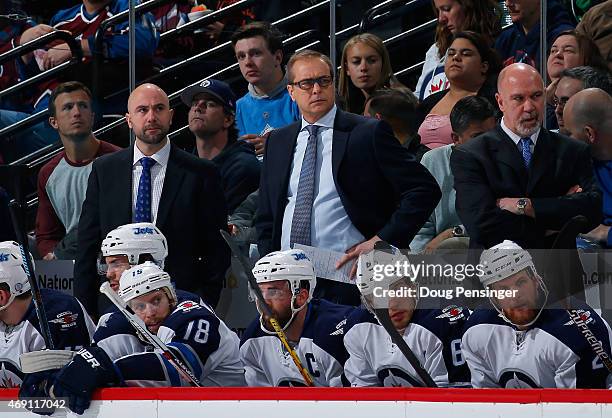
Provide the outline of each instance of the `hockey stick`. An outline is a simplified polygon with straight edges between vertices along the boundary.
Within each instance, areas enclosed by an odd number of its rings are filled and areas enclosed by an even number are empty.
[[[585,321],[581,317],[577,310],[569,308],[569,302],[566,298],[566,310],[583,337],[604,366],[605,366],[609,373],[612,373],[612,360],[601,343],[590,329]],[[557,249],[563,246],[563,243],[569,239],[575,240],[578,234],[588,229],[588,220],[583,216],[575,216],[566,223],[563,227],[552,245],[551,249]]]
[[[100,292],[108,297],[111,301],[140,335],[149,343],[161,351],[163,356],[177,371],[182,378],[193,386],[197,387],[201,386],[199,382],[188,367],[170,350],[165,343],[161,341],[157,335],[152,334],[147,328],[143,321],[136,315],[130,312],[126,307],[125,303],[112,289],[109,282],[104,282],[100,287]]]
[[[34,272],[34,268],[30,256],[28,239],[24,222],[24,211],[21,204],[14,199],[8,204],[12,222],[20,249],[25,272],[28,278],[30,284],[32,297],[37,317],[40,327],[41,334],[44,340],[46,348],[52,350],[55,348],[50,331],[49,325],[40,290]]]
[[[395,328],[390,318],[387,308],[377,309],[370,305],[370,307],[374,312],[378,320],[390,337],[393,343],[397,346],[421,379],[427,387],[438,387],[437,385],[429,374],[421,365],[419,361],[404,339]],[[388,243],[380,242],[376,242],[374,251],[384,251],[389,252],[391,248]],[[363,298],[366,303],[368,302]]]
[[[288,340],[270,308],[265,301],[255,278],[252,272],[248,261],[240,251],[234,239],[225,230],[219,230],[222,236],[230,248],[234,256],[236,256],[245,275],[264,313],[280,340],[285,349],[287,350],[303,378],[307,386],[314,386],[314,382],[309,372],[305,369],[295,351],[289,344]]]

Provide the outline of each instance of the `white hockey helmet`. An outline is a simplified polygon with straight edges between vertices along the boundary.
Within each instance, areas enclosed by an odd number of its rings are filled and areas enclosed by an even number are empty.
[[[316,286],[316,277],[312,263],[306,254],[302,250],[294,249],[289,250],[272,252],[261,258],[255,265],[252,271],[257,283],[264,283],[282,280],[288,281],[292,297],[291,302],[292,317],[282,329],[286,329],[291,323],[296,313],[303,309],[311,300]],[[308,288],[309,294],[306,303],[299,307],[295,307],[296,297],[303,287],[302,285],[305,280],[308,284]],[[265,328],[262,323],[262,331],[269,332]],[[250,295],[253,299],[255,295]]]
[[[480,258],[480,264],[484,271],[480,278],[480,282],[485,288],[490,286],[495,283],[514,275],[528,268],[537,281],[539,286],[542,291],[543,301],[539,311],[535,318],[527,324],[520,324],[523,326],[530,326],[537,320],[548,298],[548,290],[543,280],[536,270],[533,260],[529,252],[523,249],[513,241],[505,240],[503,242],[483,251]],[[490,299],[493,305],[503,318],[507,322],[517,325],[512,322],[497,305],[492,297]]]
[[[0,311],[6,309],[13,301],[15,297],[30,291],[30,285],[26,271],[27,267],[24,265],[20,246],[15,241],[5,241],[0,243],[0,283],[6,283],[10,290],[10,298],[7,304],[0,307]],[[31,254],[28,255],[32,261],[32,265],[34,264]]]
[[[120,226],[108,233],[101,246],[102,256],[127,255],[129,264],[133,266],[138,264],[141,255],[146,254],[150,254],[155,262],[160,268],[164,269],[164,261],[168,254],[168,250],[166,238],[163,234],[153,223],[144,222],[142,223],[133,223]]]
[[[358,259],[356,279],[356,284],[362,296],[369,306],[377,308],[388,308],[388,297],[379,296],[375,297],[374,293],[377,288],[379,293],[390,289],[392,285],[401,280],[406,282],[409,281],[417,288],[418,286],[408,267],[410,263],[408,257],[400,252],[397,248],[391,246],[389,250],[373,250],[367,253],[361,254]],[[387,267],[387,271],[384,270],[387,265],[392,267]]]
[[[145,263],[137,265],[123,272],[120,279],[120,286],[118,295],[127,303],[133,299],[158,289],[164,289],[172,304],[176,304],[177,299],[176,294],[170,275],[162,270],[159,266],[152,262],[145,262]]]

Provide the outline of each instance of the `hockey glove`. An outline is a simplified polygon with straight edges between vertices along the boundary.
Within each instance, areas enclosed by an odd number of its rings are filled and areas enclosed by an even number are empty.
[[[82,349],[78,352],[70,363],[63,367],[57,376],[51,390],[52,394],[55,398],[59,398],[63,397],[68,398],[68,405],[71,411],[80,415],[90,406],[92,394],[95,389],[101,387],[117,386],[121,384],[122,380],[119,371],[104,350],[98,347],[93,346],[91,347]]]
[[[56,369],[54,370],[48,370],[27,374],[25,375],[19,391],[19,400],[26,400],[30,398],[49,398],[49,390],[53,383],[56,375],[60,370]],[[55,409],[53,406],[48,408],[38,409],[34,408],[30,409],[33,413],[41,415],[50,415],[54,413]]]

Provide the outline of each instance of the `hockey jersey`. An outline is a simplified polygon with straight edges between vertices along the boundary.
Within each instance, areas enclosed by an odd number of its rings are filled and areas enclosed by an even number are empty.
[[[612,378],[565,309],[557,308],[544,309],[537,321],[526,330],[520,330],[507,322],[494,309],[481,309],[474,310],[467,323],[462,342],[463,352],[471,372],[472,386],[478,388],[612,388]],[[573,301],[571,305],[577,307],[581,318],[601,343],[605,352],[610,353],[610,328],[600,316],[583,302]]]
[[[313,299],[308,305],[302,333],[299,341],[294,348],[297,355],[310,374],[314,381],[314,386],[343,386],[342,377],[343,367],[348,355],[343,343],[344,331],[348,315],[356,308],[332,303],[323,300]],[[305,386],[304,379],[295,365],[289,353],[283,346],[279,338],[275,335],[267,334],[261,330],[258,317],[249,326],[243,335],[240,350],[240,356],[244,364],[246,381],[249,386]]]
[[[372,313],[362,308],[349,315],[344,342],[349,355],[344,367],[344,373],[351,386],[362,386],[423,387],[423,383],[414,369]],[[470,382],[469,371],[461,352],[461,334],[470,311],[456,306],[449,306],[443,309],[417,309],[402,336],[417,358],[422,367],[427,371],[438,386],[467,386]]]
[[[158,330],[157,335],[191,370],[203,386],[245,386],[244,370],[239,357],[239,337],[219,319],[209,307],[201,305],[193,301],[182,301],[164,321]],[[94,336],[94,343],[103,349],[115,363],[121,372],[124,380],[128,386],[183,386],[189,384],[180,379],[178,372],[158,351],[143,341],[121,313],[115,312],[101,317]]]
[[[54,290],[46,289],[41,289],[42,298],[45,309],[51,335],[55,349],[75,351],[90,344],[95,325],[80,303],[76,298]],[[41,350],[46,347],[34,305],[32,301],[22,321],[17,326],[9,326],[0,321],[0,388],[20,387],[24,375],[21,371],[19,358],[21,354]]]

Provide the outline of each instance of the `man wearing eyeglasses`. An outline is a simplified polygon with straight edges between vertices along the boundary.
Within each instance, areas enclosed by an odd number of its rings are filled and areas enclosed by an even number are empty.
[[[344,253],[335,268],[351,263],[354,277],[355,262],[360,253],[372,250],[376,241],[384,240],[396,246],[406,248],[440,199],[440,190],[433,178],[395,138],[389,125],[385,122],[340,111],[334,104],[333,66],[327,56],[305,49],[293,55],[287,64],[288,90],[292,99],[298,106],[302,116],[301,120],[271,133],[266,148],[260,186],[259,207],[256,225],[258,236],[259,253],[263,255],[275,250],[287,250],[296,243]],[[354,285],[318,279],[316,296],[338,303],[359,305],[359,293]]]
[[[221,81],[210,79],[204,81],[197,85],[187,87],[181,94],[181,101],[190,108],[188,115],[189,130],[195,135],[197,155],[201,158],[212,161],[219,169],[223,182],[224,193],[230,214],[251,193],[258,189],[261,165],[255,154],[253,146],[246,141],[238,140],[238,132],[235,122],[236,100],[233,92],[227,84]]]

